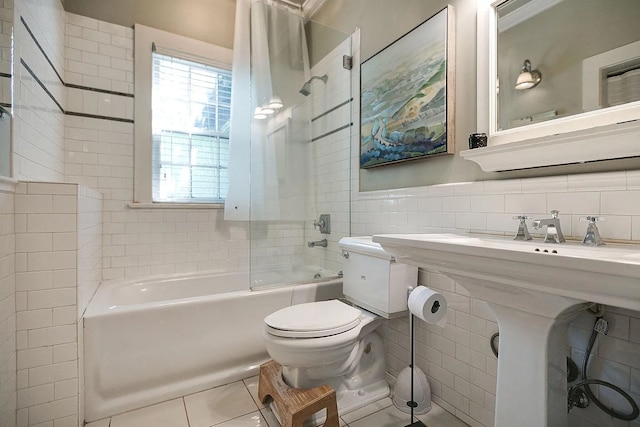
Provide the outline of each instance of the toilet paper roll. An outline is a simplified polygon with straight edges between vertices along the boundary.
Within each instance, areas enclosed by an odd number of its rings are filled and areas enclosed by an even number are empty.
[[[445,327],[446,321],[447,302],[445,298],[439,293],[425,286],[417,286],[410,294],[408,300],[408,307],[410,312],[419,318],[430,324],[436,324],[441,327]]]

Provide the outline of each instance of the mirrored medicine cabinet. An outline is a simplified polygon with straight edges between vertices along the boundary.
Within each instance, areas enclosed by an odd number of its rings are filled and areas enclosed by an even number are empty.
[[[640,13],[640,2],[636,0],[479,0],[477,15],[477,131],[487,134],[489,146],[460,152],[463,158],[476,162],[486,171],[501,171],[640,156],[640,28],[636,20]]]

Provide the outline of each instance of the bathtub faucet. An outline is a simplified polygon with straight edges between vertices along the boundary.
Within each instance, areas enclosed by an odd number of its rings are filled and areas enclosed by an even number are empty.
[[[324,240],[316,241],[309,241],[308,243],[308,247],[313,247],[318,246],[327,248],[326,247],[328,246],[328,242],[327,239],[322,239]]]

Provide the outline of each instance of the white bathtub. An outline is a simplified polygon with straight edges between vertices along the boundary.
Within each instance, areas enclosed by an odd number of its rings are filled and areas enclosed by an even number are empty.
[[[93,421],[126,411],[256,375],[260,364],[269,359],[262,337],[264,317],[276,310],[293,304],[342,297],[342,279],[320,279],[310,283],[248,291],[248,273],[211,272],[170,277],[105,282],[101,284],[85,312],[84,323],[85,421]],[[312,272],[308,282],[314,281]],[[320,269],[309,269],[318,273]]]

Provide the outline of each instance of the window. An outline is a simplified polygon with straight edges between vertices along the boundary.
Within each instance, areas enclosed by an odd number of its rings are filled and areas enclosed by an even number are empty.
[[[224,88],[219,79],[232,68],[233,51],[223,47],[138,24],[135,24],[134,51],[134,95],[134,192],[132,202],[127,205],[132,208],[223,208],[222,201],[226,195],[225,179],[226,175],[226,132],[225,121],[220,114],[224,110],[229,111],[229,91],[224,102],[224,95],[217,90]],[[206,120],[186,122],[176,128],[172,127],[179,117],[191,114],[191,101],[198,101],[199,91],[190,87],[194,82],[185,71],[183,85],[171,84],[167,102],[161,102],[158,108],[153,108],[154,54],[158,54],[177,63],[189,64],[189,67],[178,69],[194,71],[203,69],[219,76],[215,81],[217,101],[208,106],[209,116],[202,105],[201,117],[209,117],[218,121],[215,128]],[[204,145],[202,138],[220,145],[216,146],[206,142],[212,156],[219,153],[220,164],[203,168],[201,159],[197,155],[192,165],[193,144],[197,147]],[[185,184],[183,192],[168,191],[160,198],[160,167],[167,167],[167,177],[182,177],[178,184]],[[160,144],[154,149],[154,140],[161,141],[163,137],[176,145],[182,140],[184,149],[182,171],[178,171],[179,157],[172,149],[163,159],[160,155]],[[221,186],[218,194],[214,194],[214,190],[205,190],[197,185],[203,179],[197,179],[208,172],[212,177],[205,182]],[[169,106],[169,111],[161,114],[168,119],[157,119],[155,128],[160,127],[156,139],[153,135],[153,111]],[[216,184],[213,180],[214,173],[222,172],[222,178]],[[186,87],[189,99],[177,94],[178,90],[182,91]],[[198,148],[197,153],[203,154],[203,148]],[[226,80],[230,91],[230,78]],[[205,97],[205,105],[210,100]],[[169,198],[170,192],[175,198]],[[158,177],[158,185],[154,182]]]
[[[231,92],[231,71],[203,63],[154,52],[152,58],[152,202],[213,203],[224,202],[228,187],[228,177],[227,173]]]

